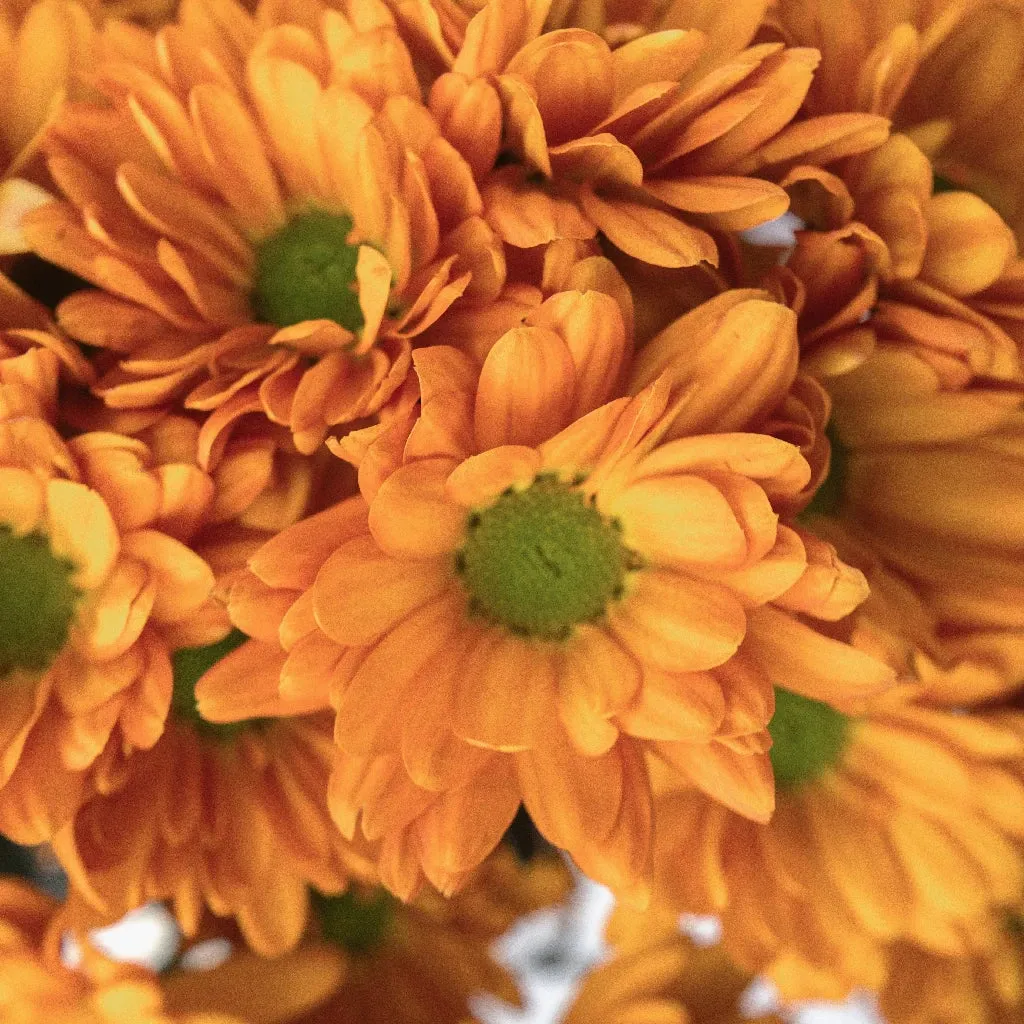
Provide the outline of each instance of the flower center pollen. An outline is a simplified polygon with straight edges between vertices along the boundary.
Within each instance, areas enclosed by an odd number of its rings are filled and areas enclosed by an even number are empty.
[[[632,553],[623,545],[617,525],[605,519],[578,490],[551,477],[539,477],[528,489],[505,491],[492,506],[469,516],[467,541],[456,557],[456,566],[470,595],[472,610],[518,634],[547,639],[562,639],[569,635],[573,626],[600,618],[610,601],[621,596],[626,571],[637,567]]]
[[[356,286],[356,269],[359,247],[348,243],[353,224],[350,216],[311,210],[296,216],[257,247],[255,281],[252,298],[255,313],[262,321],[284,327],[310,320],[322,319],[331,320],[353,332],[360,330],[364,322]]]
[[[850,721],[845,715],[827,705],[777,687],[775,691],[776,711],[768,727],[773,740],[770,756],[777,785],[781,788],[790,788],[819,779],[838,763],[849,737]]]
[[[49,667],[65,644],[74,618],[80,593],[71,581],[76,567],[69,561],[54,555],[45,536],[37,532],[18,536],[5,526],[0,526],[0,678],[14,670],[41,671]]]

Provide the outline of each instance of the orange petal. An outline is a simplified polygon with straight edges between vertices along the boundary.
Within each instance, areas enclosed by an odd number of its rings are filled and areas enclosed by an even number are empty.
[[[382,551],[372,537],[364,535],[353,539],[335,551],[319,571],[314,588],[314,613],[318,626],[335,642],[347,646],[359,646],[372,642],[395,626],[400,621],[444,591],[453,579],[453,568],[448,561],[409,561],[392,557]]]
[[[477,391],[474,416],[476,442],[479,451],[504,445],[536,445],[557,433],[568,423],[575,387],[575,369],[572,357],[564,341],[551,330],[537,327],[524,327],[510,330],[491,349],[482,368]]]
[[[698,476],[677,475],[643,479],[627,487],[603,511],[617,518],[622,524],[624,543],[654,564],[671,568],[684,568],[690,564],[715,566],[726,569],[740,566],[747,558],[747,539],[728,501],[714,484]]]
[[[527,324],[547,327],[555,331],[564,339],[576,369],[575,398],[571,412],[572,419],[576,419],[601,405],[617,393],[627,348],[627,327],[618,304],[614,298],[597,290],[563,291],[551,297],[527,317]]]
[[[459,593],[450,593],[420,608],[386,634],[370,652],[338,698],[334,741],[346,752],[355,753],[400,749],[403,709],[407,700],[430,699],[416,687],[420,672],[433,656],[459,643],[459,630],[464,628],[464,597]]]
[[[689,267],[705,261],[716,267],[718,262],[717,248],[709,234],[684,223],[671,214],[634,201],[615,198],[603,199],[587,188],[581,191],[580,201],[585,213],[616,247],[644,262],[663,267]]]
[[[711,673],[693,673],[671,674],[649,665],[644,667],[643,680],[636,699],[629,708],[619,713],[616,720],[624,732],[636,737],[655,740],[697,742],[710,739],[722,723],[726,707],[721,685]]]
[[[576,628],[566,645],[559,672],[558,711],[562,723],[576,748],[588,757],[606,753],[616,742],[619,730],[610,720],[614,714],[630,704],[640,685],[640,666],[603,628],[585,625]]]
[[[64,480],[50,480],[46,486],[46,500],[48,523],[46,530],[53,554],[70,560],[75,567],[75,584],[83,590],[89,590],[98,586],[108,575],[118,555],[120,546],[117,530],[108,507],[98,493],[80,484]]]
[[[510,635],[498,626],[484,632],[466,655],[459,683],[452,728],[459,737],[474,745],[505,752],[528,749],[534,741],[535,720],[539,706],[555,690],[556,680],[552,653],[545,644]]]
[[[281,713],[282,702],[279,693],[280,670],[287,656],[278,644],[250,640],[222,658],[201,676],[195,687],[195,699],[200,716],[214,722],[236,722],[254,718],[275,716]]]
[[[440,557],[453,552],[461,543],[465,533],[466,511],[447,497],[444,484],[452,469],[450,459],[428,459],[407,464],[397,470],[381,486],[370,509],[369,526],[373,537],[384,551],[392,555],[414,559]]]
[[[402,728],[402,757],[406,770],[417,785],[432,791],[443,791],[467,784],[493,756],[489,752],[466,743],[454,734],[452,727],[455,711],[456,691],[460,675],[465,666],[464,659],[451,656],[451,651],[445,649],[424,666],[420,678],[425,693],[429,693],[429,698],[413,702],[405,717]]]
[[[626,598],[610,607],[608,614],[611,629],[634,655],[669,672],[699,671],[717,666],[733,655],[745,636],[746,618],[742,607],[733,595],[722,587],[662,570],[648,569],[640,572],[630,584]]]
[[[702,215],[718,229],[732,231],[745,230],[781,216],[789,207],[789,196],[780,186],[756,178],[720,176],[688,176],[680,179],[654,179],[645,184],[645,191],[674,208]]]
[[[657,745],[657,751],[686,781],[695,785],[706,794],[742,816],[763,824],[771,819],[775,804],[774,778],[770,761],[767,755],[740,755],[718,743],[705,744],[663,743]]]
[[[1016,243],[1012,230],[988,204],[973,194],[962,192],[946,192],[931,197],[927,210],[928,240],[920,276],[926,281],[956,296],[968,296],[986,288],[998,278],[1009,260],[1016,254]]]
[[[854,705],[859,700],[882,692],[893,684],[896,676],[892,669],[864,652],[820,634],[790,615],[768,606],[750,612],[745,652],[759,663],[772,681],[804,696],[841,707]]]
[[[249,565],[254,574],[270,587],[301,591],[312,585],[320,568],[335,549],[367,529],[366,504],[361,498],[356,497],[340,503],[301,521],[270,540],[251,558]]]
[[[541,459],[535,448],[511,445],[503,445],[467,459],[456,468],[447,479],[445,486],[448,496],[454,501],[468,509],[488,504],[509,487],[523,488],[531,484],[539,471]]]

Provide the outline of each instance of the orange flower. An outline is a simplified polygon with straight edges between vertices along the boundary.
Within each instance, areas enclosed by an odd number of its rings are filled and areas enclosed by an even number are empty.
[[[237,1018],[205,1013],[165,1013],[160,985],[148,971],[130,965],[114,963],[86,944],[81,968],[73,970],[60,963],[59,942],[67,922],[53,901],[19,880],[0,878],[0,1014],[6,1024],[147,1024],[243,1024]]]
[[[888,121],[872,115],[846,114],[789,126],[808,90],[819,56],[816,51],[768,45],[746,48],[756,27],[756,4],[744,5],[737,22],[718,37],[720,27],[707,4],[676,4],[657,30],[609,40],[579,27],[543,32],[545,7],[522,0],[491,0],[462,27],[451,5],[420,0],[400,6],[411,26],[430,41],[443,72],[430,89],[429,106],[480,182],[488,222],[511,246],[530,247],[558,238],[592,239],[599,230],[617,248],[648,263],[671,268],[718,261],[717,247],[708,229],[734,231],[760,224],[784,212],[789,202],[780,186],[754,176],[797,162],[822,164],[877,146],[888,134]]]
[[[214,1007],[258,1022],[273,1008],[295,1006],[286,1020],[299,1024],[457,1024],[468,1014],[470,998],[485,992],[518,1006],[518,993],[512,979],[493,959],[490,946],[522,916],[563,899],[570,881],[565,866],[555,858],[541,858],[526,865],[519,864],[507,849],[489,859],[469,889],[450,900],[428,895],[404,907],[382,890],[354,890],[339,898],[315,899],[316,922],[308,939],[289,957],[267,961],[244,951],[234,954],[225,964],[208,972],[179,973],[167,980],[168,1006]],[[343,979],[325,955],[329,950],[344,955]],[[324,984],[328,970],[333,974],[334,984]]]
[[[991,207],[968,193],[933,193],[930,163],[910,140],[898,134],[874,152],[847,162],[840,177],[797,168],[786,183],[810,229],[800,232],[786,265],[768,274],[768,285],[797,312],[804,371],[817,375],[831,394],[833,419],[830,430],[839,450],[828,489],[837,512],[875,552],[912,581],[946,621],[941,630],[950,640],[947,657],[984,657],[1004,663],[1005,686],[1015,685],[1024,671],[1024,604],[1017,584],[1022,541],[1012,510],[1024,485],[1019,457],[1024,389],[1021,344],[1024,339],[1024,282],[1012,233]]]
[[[542,305],[545,317],[502,336],[479,367],[457,350],[437,346],[414,353],[423,406],[405,446],[405,463],[382,483],[369,506],[357,499],[308,519],[276,537],[249,563],[253,576],[228,602],[234,622],[282,652],[282,693],[331,699],[338,713],[334,738],[342,751],[330,793],[336,821],[351,835],[361,811],[365,836],[383,841],[380,863],[384,882],[405,896],[417,889],[419,868],[443,891],[454,889],[497,841],[522,799],[546,838],[571,852],[586,872],[621,890],[634,889],[645,875],[651,827],[644,753],[651,752],[740,812],[765,821],[773,807],[764,726],[771,713],[771,678],[786,679],[809,694],[844,704],[887,686],[891,674],[881,664],[810,629],[785,609],[834,618],[864,599],[864,582],[823,544],[807,548],[799,533],[779,523],[771,503],[801,492],[811,471],[794,446],[756,433],[692,436],[657,445],[679,409],[667,406],[668,383],[655,383],[636,397],[603,404],[619,344],[578,330],[577,299],[565,292]],[[244,666],[231,675],[227,659],[219,687],[200,692],[200,709],[208,719],[227,720],[240,713],[235,697]]]
[[[162,736],[152,748],[126,758],[113,756],[94,774],[94,794],[54,840],[55,849],[84,901],[81,912],[111,920],[151,899],[169,900],[186,935],[196,932],[205,906],[217,914],[235,916],[248,944],[263,956],[278,955],[296,946],[307,924],[309,884],[331,893],[343,889],[351,876],[373,877],[364,854],[341,840],[330,820],[325,797],[333,753],[329,716],[304,714],[306,707],[277,698],[277,672],[261,658],[261,646],[234,634],[214,645],[178,650],[174,657],[174,702]],[[194,693],[197,680],[227,652],[237,649],[249,663],[246,698],[266,716],[223,727],[204,723],[197,712]]]
[[[937,173],[991,201],[1019,234],[1024,226],[1024,181],[1021,177],[1024,69],[1024,9],[1014,0],[921,0],[895,5],[859,0],[779,0],[768,10],[768,22],[789,45],[818,47],[823,61],[807,96],[807,109],[818,115],[861,110],[892,118],[897,129],[909,135],[933,159]]]
[[[26,217],[24,228],[37,253],[93,282],[100,290],[80,292],[61,303],[58,318],[72,335],[117,354],[117,365],[96,388],[114,408],[165,407],[181,401],[189,408],[211,413],[229,403],[259,408],[271,421],[289,426],[300,452],[314,452],[330,429],[375,413],[406,379],[411,341],[460,297],[495,296],[505,275],[502,248],[481,218],[481,199],[468,167],[422,104],[411,59],[383,2],[363,0],[309,14],[309,24],[276,24],[287,14],[270,4],[258,21],[232,2],[213,15],[202,0],[188,0],[175,23],[150,38],[136,32],[95,75],[110,104],[72,104],[54,127],[49,140],[50,170],[67,198]]]
[[[85,772],[117,731],[114,746],[149,747],[159,738],[171,699],[170,650],[221,636],[229,627],[210,599],[215,577],[207,562],[187,546],[201,526],[214,489],[208,477],[192,465],[159,462],[143,442],[111,433],[86,433],[64,443],[44,420],[19,417],[0,422],[0,540],[3,544],[0,667],[8,696],[3,706],[0,829],[22,842],[41,842],[73,814],[82,793]]]
[[[995,211],[969,192],[933,193],[931,168],[926,157],[906,137],[897,135],[873,152],[846,162],[840,177],[812,168],[796,168],[782,181],[794,195],[794,209],[807,223],[785,265],[768,275],[769,286],[798,312],[805,369],[824,377],[838,376],[861,363],[880,342],[908,349],[931,366],[949,388],[961,388],[977,375],[1017,380],[1021,375],[1017,348],[1005,329],[1024,319],[1024,296],[1015,263],[1016,244],[1012,233]]]
[[[968,954],[967,929],[981,915],[1016,902],[1023,887],[1024,717],[1012,711],[948,711],[932,704],[956,678],[987,674],[986,665],[965,663],[946,669],[935,662],[934,623],[907,587],[876,564],[869,575],[872,596],[842,627],[857,647],[885,657],[902,671],[902,685],[868,704],[860,715],[850,716],[788,691],[777,690],[771,754],[778,791],[777,813],[769,825],[758,825],[673,782],[663,782],[655,809],[661,829],[656,850],[656,879],[674,909],[721,914],[727,951],[752,971],[765,968],[787,998],[841,998],[856,984],[877,989],[886,979],[890,954],[897,942],[913,942],[939,956],[954,957]],[[679,865],[695,848],[702,851],[692,871],[679,871]]]
[[[955,958],[939,956],[909,944],[901,944],[893,953],[889,980],[878,999],[886,1019],[894,1024],[933,1024],[937,1021],[965,1024],[1015,1024],[1024,1008],[1024,945],[1021,940],[1021,918],[1001,912],[971,926],[968,955]]]
[[[578,994],[564,1019],[566,1024],[628,1024],[740,1024],[744,1021],[782,1024],[774,1014],[748,1013],[741,1003],[741,997],[754,978],[731,962],[721,946],[697,946],[680,931],[678,915],[659,906],[640,912],[617,906],[607,925],[607,939],[613,949],[613,956],[584,977]]]

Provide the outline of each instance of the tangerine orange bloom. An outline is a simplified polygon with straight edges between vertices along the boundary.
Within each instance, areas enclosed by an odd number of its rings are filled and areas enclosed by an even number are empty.
[[[641,912],[620,906],[615,909],[607,925],[606,938],[612,948],[612,957],[584,977],[578,994],[565,1019],[566,1024],[634,1024],[739,1024],[743,1021],[782,1024],[775,1014],[750,1010],[742,1004],[742,997],[754,979],[751,973],[736,967],[720,945],[697,945],[681,931],[678,915],[660,905]]]
[[[797,233],[795,248],[783,267],[769,274],[770,287],[798,312],[805,369],[828,379],[858,366],[880,342],[910,349],[940,375],[949,388],[962,388],[975,377],[1020,378],[1019,355],[1010,331],[1021,320],[1024,303],[1013,233],[992,208],[972,194],[961,192],[933,193],[932,169],[925,155],[906,137],[897,134],[873,152],[845,163],[841,177],[810,168],[796,168],[783,180],[796,196],[794,208],[809,228]]]
[[[655,808],[663,827],[656,850],[656,878],[667,900],[675,909],[721,914],[726,949],[752,971],[765,967],[786,998],[842,998],[856,985],[877,989],[886,981],[893,945],[908,941],[944,958],[968,955],[971,924],[995,908],[1016,905],[1023,887],[1024,718],[1016,711],[946,709],[944,695],[966,678],[993,674],[984,662],[942,666],[933,621],[907,585],[876,564],[869,575],[873,594],[844,626],[854,644],[901,667],[902,685],[870,701],[860,714],[849,715],[788,690],[777,689],[771,756],[779,796],[774,819],[767,825],[755,824],[695,793],[667,783]],[[702,851],[691,871],[679,871],[680,860],[696,847]]]
[[[818,115],[849,111],[869,112],[892,118],[896,128],[910,136],[931,157],[937,173],[959,186],[978,193],[994,205],[1020,235],[1024,220],[1024,195],[1019,172],[1023,153],[1020,127],[1024,115],[1020,86],[1024,78],[1024,11],[1015,0],[919,0],[896,5],[850,0],[779,0],[768,9],[767,23],[788,45],[818,47],[823,61],[807,96],[807,110]]]
[[[659,30],[610,41],[582,27],[543,31],[547,5],[518,0],[491,0],[467,21],[449,4],[420,1],[399,6],[410,25],[431,43],[442,71],[430,90],[429,106],[480,182],[488,222],[509,245],[528,248],[559,238],[591,239],[599,231],[617,248],[650,264],[680,268],[706,261],[717,264],[718,252],[709,229],[736,231],[774,218],[789,206],[783,189],[759,176],[791,163],[825,164],[879,144],[888,134],[888,121],[870,114],[843,114],[789,126],[807,92],[820,56],[815,50],[748,45],[757,25],[746,10],[721,38],[705,3],[676,5]]]
[[[222,636],[229,626],[212,601],[214,571],[187,544],[199,530],[214,487],[208,477],[191,464],[160,463],[144,443],[115,433],[84,433],[65,443],[44,420],[18,416],[0,422],[0,541],[2,545],[0,667],[7,695],[2,712],[3,771],[0,792],[0,823],[4,832],[22,842],[40,842],[68,819],[83,796],[84,774],[116,733],[115,746],[150,748],[159,738],[172,698],[170,650]],[[30,354],[14,358],[23,364]]]
[[[518,1007],[519,995],[512,977],[494,960],[490,946],[522,916],[562,900],[569,886],[569,872],[557,858],[543,857],[521,865],[506,848],[491,857],[466,891],[448,900],[429,893],[411,905],[402,905],[382,889],[356,888],[340,897],[314,898],[314,921],[304,944],[286,957],[267,960],[239,950],[221,966],[207,972],[178,973],[166,979],[167,1001],[170,1007],[209,1007],[259,1022],[274,1007],[294,1007],[290,1014],[278,1014],[294,1024],[457,1024],[469,1014],[471,998],[485,993]],[[341,957],[343,972],[339,972],[329,953]]]
[[[1008,911],[1002,911],[979,921],[969,929],[971,953],[957,958],[938,956],[912,944],[900,944],[892,954],[889,980],[879,995],[879,1002],[887,1020],[895,1024],[930,1024],[937,1020],[962,1022],[966,1024],[1015,1024],[1024,1008],[1024,944],[1021,939],[1021,918]]]
[[[1024,667],[1020,641],[1023,602],[1015,592],[1022,541],[1013,510],[1021,484],[1019,449],[1024,376],[1021,359],[1024,294],[1014,235],[993,209],[971,194],[956,192],[933,193],[931,166],[910,140],[898,134],[874,152],[847,162],[841,178],[794,171],[789,185],[810,228],[799,232],[787,265],[769,274],[770,287],[797,311],[804,371],[816,374],[828,389],[832,405],[831,433],[840,451],[829,486],[839,512],[891,565],[916,582],[927,601],[942,609],[951,658],[970,655],[968,644],[1005,664],[1005,686],[1017,685]]]
[[[73,336],[116,354],[115,367],[100,380],[95,391],[115,408],[184,407],[205,412],[254,403],[273,422],[289,426],[300,452],[314,452],[331,428],[374,414],[405,380],[412,339],[438,319],[457,298],[497,295],[505,273],[501,246],[481,218],[482,202],[468,166],[422,103],[412,60],[383,2],[361,0],[311,13],[303,24],[287,24],[287,9],[268,5],[258,20],[232,2],[212,14],[203,0],[187,0],[173,24],[100,65],[94,82],[109,100],[69,106],[49,134],[49,167],[66,200],[29,214],[23,226],[37,253],[90,281],[99,289],[76,293],[60,305],[57,317]]]
[[[20,880],[0,877],[0,1013],[7,1024],[115,1024],[245,1024],[237,1018],[213,1013],[167,1013],[158,980],[146,970],[109,960],[86,944],[81,966],[73,970],[62,963],[59,956],[60,939],[66,925],[56,902]]]
[[[764,726],[771,714],[771,678],[783,678],[809,694],[845,705],[890,684],[890,669],[798,621],[787,609],[833,618],[865,597],[863,578],[780,522],[771,505],[803,489],[811,471],[795,446],[762,434],[710,434],[657,443],[679,410],[668,406],[669,382],[656,382],[634,398],[603,402],[616,347],[594,335],[576,333],[572,295],[549,300],[546,319],[506,333],[479,366],[454,348],[436,347],[415,352],[422,408],[406,443],[404,464],[384,481],[369,504],[352,500],[281,533],[249,562],[254,578],[228,602],[235,622],[287,653],[282,669],[282,692],[331,695],[341,756],[331,787],[332,810],[350,835],[361,812],[366,837],[385,840],[381,874],[403,894],[416,889],[417,864],[443,890],[455,886],[495,843],[522,800],[546,838],[571,852],[586,872],[623,891],[645,876],[651,830],[645,753],[652,753],[723,802],[760,821],[769,818],[773,800]],[[217,686],[200,694],[200,711],[213,720],[236,716],[243,662],[233,680],[227,660]]]
[[[247,681],[250,692],[259,693],[263,717],[220,727],[206,723],[197,715],[194,692],[198,679],[226,653],[246,644],[239,633],[215,644],[176,650],[173,658],[174,700],[162,735],[152,749],[113,759],[92,780],[94,793],[54,840],[56,851],[82,897],[84,916],[112,920],[152,898],[169,901],[185,934],[195,934],[205,909],[235,917],[247,943],[263,956],[279,955],[297,945],[307,925],[309,884],[329,893],[343,890],[351,876],[373,877],[367,855],[341,840],[330,819],[325,798],[333,753],[329,716],[303,714],[306,708],[277,698],[277,676],[256,668]]]

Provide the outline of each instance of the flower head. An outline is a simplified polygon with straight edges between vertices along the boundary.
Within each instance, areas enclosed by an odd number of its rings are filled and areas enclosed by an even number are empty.
[[[431,41],[443,71],[430,90],[429,105],[480,181],[487,220],[511,246],[530,247],[558,238],[592,239],[599,231],[617,248],[650,264],[674,268],[719,260],[711,229],[741,230],[782,214],[788,204],[781,187],[759,176],[778,165],[800,162],[823,164],[877,145],[888,133],[885,119],[857,114],[812,120],[792,132],[788,126],[803,101],[819,58],[817,51],[768,45],[747,47],[757,23],[746,9],[728,28],[710,23],[703,5],[675,5],[662,30],[634,23],[633,33],[604,36],[577,26],[544,31],[546,7],[519,0],[492,0],[469,20],[443,17],[450,5],[422,1],[401,7],[411,26]],[[559,10],[559,23],[577,23]]]
[[[198,1013],[173,1013],[166,1010],[159,982],[150,972],[138,967],[109,960],[86,943],[81,966],[72,969],[61,962],[59,954],[60,939],[68,923],[59,905],[27,884],[12,878],[1,878],[0,883],[0,1011],[8,1024],[35,1024],[43,1019],[54,1024],[244,1024],[239,1019],[218,1014]]]
[[[57,314],[72,335],[117,353],[116,366],[96,387],[107,403],[117,408],[164,407],[177,403],[208,413],[231,401],[256,403],[267,419],[289,426],[299,451],[312,453],[331,429],[375,413],[405,381],[412,339],[439,318],[458,297],[496,295],[505,273],[501,248],[481,218],[481,199],[468,167],[423,104],[409,53],[383,3],[355,3],[342,10],[323,9],[305,25],[275,23],[286,14],[269,5],[257,20],[232,4],[230,18],[210,21],[200,1],[184,5],[177,22],[100,66],[95,81],[109,101],[72,105],[53,128],[48,149],[52,174],[67,198],[26,218],[25,229],[38,253],[89,280],[99,289],[71,296]]]
[[[404,446],[404,463],[381,483],[369,505],[356,499],[281,533],[249,563],[254,578],[228,602],[236,623],[253,623],[286,651],[281,692],[329,693],[337,714],[335,737],[341,752],[330,795],[338,823],[350,835],[361,811],[366,837],[385,839],[381,873],[403,895],[416,889],[419,867],[444,890],[458,884],[506,827],[521,799],[547,838],[572,852],[583,868],[623,889],[644,877],[650,833],[645,754],[653,753],[739,811],[764,820],[772,810],[764,725],[771,713],[771,677],[784,677],[807,692],[842,704],[887,685],[889,671],[792,619],[783,607],[830,618],[864,597],[857,576],[780,523],[771,502],[800,492],[811,472],[796,447],[757,433],[689,436],[658,445],[679,409],[668,405],[669,383],[655,383],[633,398],[604,403],[620,344],[578,331],[580,301],[568,292],[548,300],[531,326],[515,328],[493,344],[480,366],[454,348],[423,348],[414,355],[422,395],[420,412]],[[230,717],[226,685],[200,702],[211,717]],[[824,600],[809,581],[819,575],[833,581]]]
[[[777,808],[772,822],[760,826],[668,782],[655,808],[664,827],[656,853],[656,876],[673,908],[722,915],[725,948],[750,970],[766,970],[787,998],[843,998],[855,984],[877,989],[888,976],[891,953],[898,942],[916,944],[938,956],[965,956],[972,922],[997,908],[1014,904],[1024,884],[1020,826],[1012,810],[1023,799],[1024,719],[1009,710],[950,710],[933,701],[952,675],[968,677],[992,671],[983,663],[945,668],[932,659],[941,649],[934,635],[934,622],[909,589],[876,565],[870,575],[873,596],[842,626],[853,642],[900,667],[902,684],[852,716],[799,694],[777,689],[771,756],[777,788]],[[677,866],[685,848],[706,841],[711,844],[698,872],[680,873]]]

